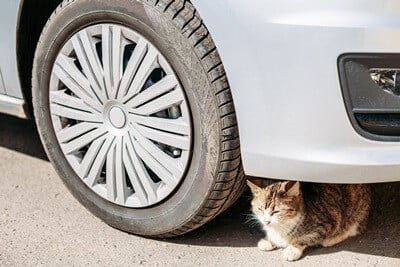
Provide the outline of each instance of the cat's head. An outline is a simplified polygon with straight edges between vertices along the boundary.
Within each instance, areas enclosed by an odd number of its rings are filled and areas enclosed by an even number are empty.
[[[291,181],[274,183],[264,186],[262,180],[257,179],[253,180],[248,179],[247,182],[253,194],[253,198],[251,202],[253,212],[257,218],[264,226],[271,227],[279,225],[283,226],[289,223],[294,223],[301,215],[303,204],[303,200],[299,182]]]

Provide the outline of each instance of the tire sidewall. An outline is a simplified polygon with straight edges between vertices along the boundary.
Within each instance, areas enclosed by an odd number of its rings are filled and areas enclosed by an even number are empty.
[[[52,17],[45,29],[39,42],[35,56],[33,75],[33,100],[36,119],[43,143],[55,168],[65,184],[76,198],[93,213],[112,226],[126,231],[144,235],[157,235],[172,231],[190,220],[202,207],[214,185],[219,152],[219,137],[221,129],[217,114],[217,105],[212,93],[212,87],[209,82],[205,71],[189,42],[166,16],[153,8],[136,1],[115,1],[97,0],[95,1],[77,1],[62,9]],[[183,87],[190,107],[193,122],[192,131],[193,136],[191,162],[183,180],[174,193],[162,202],[151,207],[139,209],[128,208],[117,205],[106,200],[99,196],[87,186],[76,174],[67,161],[58,143],[52,123],[49,106],[49,89],[50,77],[54,61],[63,45],[73,34],[86,27],[98,23],[117,23],[132,29],[136,31],[153,43],[168,61],[178,76]]]

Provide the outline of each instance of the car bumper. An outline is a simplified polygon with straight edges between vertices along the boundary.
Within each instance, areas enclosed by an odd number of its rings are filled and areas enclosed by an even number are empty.
[[[255,0],[250,3],[245,1],[199,1],[193,1],[198,8],[216,43],[224,63],[231,86],[238,118],[243,163],[246,174],[263,177],[297,179],[308,181],[346,183],[400,181],[400,143],[368,140],[357,133],[350,122],[344,102],[339,79],[337,62],[339,56],[345,53],[400,53],[400,2],[396,0],[360,0],[346,1],[342,0],[326,3],[308,0],[298,1],[275,1]]]

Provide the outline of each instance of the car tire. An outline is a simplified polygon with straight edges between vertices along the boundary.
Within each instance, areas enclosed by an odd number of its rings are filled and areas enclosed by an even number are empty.
[[[89,210],[108,224],[121,230],[140,235],[158,237],[172,237],[186,233],[206,223],[230,206],[242,194],[245,184],[241,161],[238,130],[234,106],[228,81],[219,54],[209,33],[190,1],[176,0],[139,1],[127,0],[82,0],[78,1],[64,0],[50,17],[42,33],[36,49],[32,78],[32,87],[34,114],[41,138],[48,156],[60,177],[72,194]],[[49,98],[50,80],[57,55],[69,38],[82,29],[97,23],[113,23],[132,29],[148,39],[165,57],[174,70],[183,88],[191,112],[192,126],[192,136],[190,162],[180,183],[168,197],[153,205],[140,208],[125,207],[109,201],[97,194],[85,184],[68,161],[59,143],[53,124]]]

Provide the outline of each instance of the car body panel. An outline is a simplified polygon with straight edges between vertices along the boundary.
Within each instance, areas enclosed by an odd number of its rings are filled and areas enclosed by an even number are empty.
[[[16,39],[18,17],[19,13],[19,9],[20,1],[12,0],[4,0],[1,2],[0,15],[0,36],[2,36],[0,43],[0,67],[3,79],[2,80],[4,88],[3,92],[0,92],[9,96],[21,99],[23,98],[19,82],[17,66]]]
[[[223,61],[231,86],[239,127],[243,165],[246,174],[261,177],[296,179],[307,181],[346,183],[400,181],[400,143],[372,141],[358,135],[353,128],[347,115],[340,86],[337,67],[337,58],[344,53],[400,53],[400,2],[396,0],[338,0],[333,2],[311,0],[291,1],[254,0],[250,1],[235,0],[215,1],[192,0],[213,37]],[[5,86],[0,93],[6,92],[10,96],[0,98],[0,108],[3,112],[21,114],[23,102],[17,74],[16,35],[19,1],[4,0],[0,12],[0,34],[11,38],[2,38],[0,42],[0,65]],[[10,108],[10,103],[18,108]]]
[[[400,53],[400,2],[396,0],[351,0],[324,1],[306,0],[298,1],[284,0],[280,1],[264,0],[243,1],[239,0],[213,1],[194,0],[193,2],[211,33],[221,56],[230,82],[237,114],[239,128],[244,170],[246,174],[263,177],[294,179],[309,181],[345,183],[400,181],[400,143],[372,141],[358,135],[353,128],[346,112],[338,76],[337,61],[341,54],[351,52],[364,53]]]
[[[19,98],[11,97],[4,94],[0,94],[0,109],[1,113],[9,114],[15,116],[22,118],[27,118],[24,108],[24,100]]]
[[[6,94],[4,83],[4,78],[3,80],[1,69],[0,70],[0,94]]]

